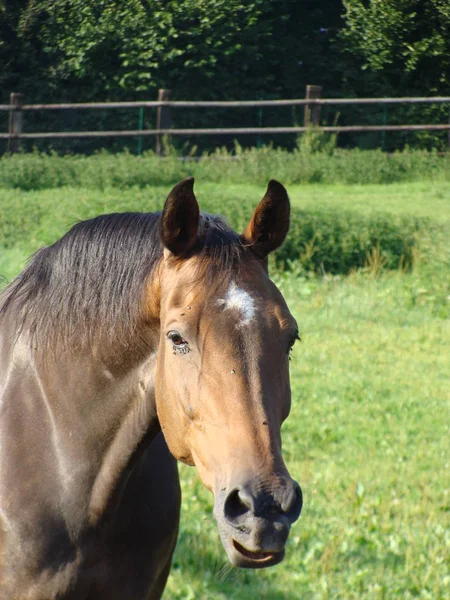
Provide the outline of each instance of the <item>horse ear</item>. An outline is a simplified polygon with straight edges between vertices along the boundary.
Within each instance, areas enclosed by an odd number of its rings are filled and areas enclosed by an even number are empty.
[[[191,177],[176,184],[169,194],[165,203],[161,219],[160,232],[162,242],[165,248],[169,250],[172,254],[179,257],[188,254],[195,244],[197,240],[200,213],[198,204],[193,191],[194,179],[195,178]]]
[[[262,259],[266,258],[268,254],[280,246],[284,241],[289,229],[290,219],[290,204],[287,192],[283,185],[274,180],[270,180],[266,192],[256,209],[243,235],[245,242],[256,255]]]

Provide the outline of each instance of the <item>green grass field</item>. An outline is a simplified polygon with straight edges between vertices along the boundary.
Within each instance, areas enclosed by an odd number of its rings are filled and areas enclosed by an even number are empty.
[[[422,598],[441,600],[450,599],[450,256],[449,252],[450,210],[450,187],[448,183],[430,181],[387,185],[325,185],[289,186],[293,208],[339,207],[363,214],[374,212],[427,218],[442,227],[440,237],[430,240],[434,251],[418,259],[412,272],[370,270],[353,272],[348,276],[313,276],[300,268],[289,273],[278,272],[274,275],[300,325],[303,341],[295,347],[292,363],[293,408],[283,430],[284,452],[289,469],[302,485],[305,501],[302,516],[292,529],[285,563],[266,571],[239,571],[229,566],[212,517],[212,496],[202,487],[194,469],[181,466],[183,501],[181,534],[164,600],[313,599],[375,599]],[[97,190],[70,188],[29,191],[0,189],[0,210],[6,218],[0,243],[0,275],[9,280],[37,248],[58,238],[75,220],[115,210],[146,210],[162,204],[170,187]],[[227,201],[241,199],[248,216],[264,190],[258,185],[234,183],[227,186],[197,180],[196,194],[228,216]]]
[[[311,284],[286,277],[281,286],[301,326],[303,341],[295,350],[292,363],[293,410],[284,428],[284,450],[291,473],[301,481],[305,496],[304,512],[292,532],[285,563],[268,572],[236,572],[228,567],[210,516],[212,499],[201,489],[194,471],[183,467],[183,530],[166,599],[217,599],[264,598],[268,600],[323,598],[449,598],[450,594],[449,562],[450,558],[449,451],[450,323],[432,315],[425,298],[419,304],[412,301],[413,278],[395,273],[375,280],[360,276]]]

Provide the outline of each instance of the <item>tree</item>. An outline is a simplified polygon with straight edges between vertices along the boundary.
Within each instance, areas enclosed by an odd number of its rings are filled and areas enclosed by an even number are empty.
[[[134,92],[154,95],[154,90],[160,87],[173,88],[180,98],[235,98],[274,97],[303,94],[306,83],[318,83],[317,79],[331,81],[334,73],[332,61],[327,60],[330,34],[340,21],[340,5],[332,0],[206,0],[105,0],[95,2],[89,0],[29,0],[21,12],[19,27],[21,39],[34,44],[37,39],[48,64],[47,81],[58,93],[73,92],[72,83],[83,90],[83,97],[117,98]]]
[[[339,26],[341,5],[333,0],[139,0],[4,0],[8,6],[8,24],[0,28],[0,54],[3,46],[10,61],[2,76],[4,94],[14,91],[24,91],[28,101],[77,101],[155,98],[158,88],[171,88],[175,99],[241,99],[303,97],[307,83],[323,84],[329,93],[337,87],[335,62],[331,58],[330,39]],[[191,115],[186,111],[177,111],[174,116],[179,126],[191,125],[193,116],[196,125],[257,125],[263,120],[266,124],[269,113],[253,110],[229,113],[215,110]],[[97,112],[95,118],[88,115],[65,114],[58,117],[58,124],[63,128],[98,127],[113,128],[137,122],[136,115],[114,113],[118,122],[111,123],[112,116]],[[292,124],[292,111],[288,110],[270,112],[270,124]],[[40,130],[48,118],[49,128],[54,115],[37,115]],[[34,126],[27,117],[27,127]]]
[[[450,3],[446,0],[373,0],[367,3],[360,0],[344,0],[345,12],[344,25],[339,34],[344,89],[354,92],[369,91],[377,95],[428,95],[450,93]]]
[[[450,3],[446,0],[344,0],[345,11],[343,26],[338,35],[337,49],[342,77],[342,95],[347,96],[371,96],[375,97],[428,96],[450,95]],[[359,113],[360,122],[377,123],[384,122],[393,123],[448,122],[448,105],[399,105],[371,112],[367,109],[363,112],[352,109],[353,120]],[[393,149],[406,143],[430,147],[444,147],[447,143],[446,134],[434,134],[427,131],[414,134],[389,134],[386,149]],[[370,143],[371,137],[354,136],[353,141],[359,145]],[[346,121],[344,112],[341,122]]]
[[[39,41],[36,36],[22,39],[20,22],[22,15],[28,4],[28,0],[0,0],[0,88],[3,94],[3,101],[7,101],[10,91],[20,91],[20,81],[26,81],[28,86],[38,82],[38,74],[47,68],[45,62],[39,51]]]

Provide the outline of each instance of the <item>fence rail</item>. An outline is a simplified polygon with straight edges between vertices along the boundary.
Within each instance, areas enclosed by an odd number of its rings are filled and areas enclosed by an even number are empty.
[[[0,134],[0,139],[21,139],[84,138],[111,137],[162,136],[166,135],[183,136],[206,135],[234,135],[257,134],[276,134],[299,133],[309,131],[311,127],[255,127],[253,128],[230,128],[174,129],[134,130],[99,131],[53,132],[20,133],[20,135]],[[424,130],[439,131],[450,130],[450,124],[440,124],[422,125],[396,125],[374,126],[329,126],[317,127],[314,131],[330,133],[376,131],[420,131]]]
[[[268,100],[240,101],[146,101],[112,102],[72,103],[30,104],[17,105],[7,104],[0,104],[0,111],[12,111],[21,110],[25,111],[93,109],[136,108],[156,108],[160,107],[181,108],[243,108],[318,105],[322,106],[329,105],[407,104],[413,104],[450,103],[450,97],[400,97],[396,98],[362,98],[330,99],[324,98]]]
[[[296,99],[240,101],[170,101],[170,90],[160,90],[157,101],[30,104],[24,104],[23,94],[11,94],[10,104],[0,104],[0,111],[7,111],[9,115],[8,133],[0,133],[0,139],[7,139],[9,143],[9,150],[13,152],[19,149],[20,140],[35,139],[56,139],[124,137],[157,137],[157,148],[162,148],[161,140],[163,136],[190,136],[268,134],[289,134],[302,133],[310,129],[311,125],[315,126],[315,131],[330,133],[361,132],[417,131],[449,131],[449,146],[450,144],[450,122],[438,124],[419,124],[320,126],[320,107],[336,105],[439,104],[450,104],[450,97],[357,98],[320,98],[322,88],[318,86],[307,86],[306,98]],[[156,129],[99,131],[24,132],[24,113],[33,111],[120,109],[132,109],[157,108]],[[247,108],[280,107],[304,106],[304,126],[286,127],[241,127],[219,128],[171,128],[170,109],[189,108]]]

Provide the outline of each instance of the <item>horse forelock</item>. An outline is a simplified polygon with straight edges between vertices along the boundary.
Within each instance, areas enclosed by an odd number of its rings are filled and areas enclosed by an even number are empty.
[[[210,290],[220,280],[229,279],[240,270],[244,255],[246,250],[241,237],[219,216],[202,213],[200,222],[198,247],[196,251],[196,275],[201,279],[206,291]]]
[[[0,297],[0,315],[12,311],[21,328],[29,333],[34,347],[82,347],[99,341],[124,346],[135,344],[140,328],[145,321],[149,284],[155,276],[163,255],[163,249],[159,233],[160,213],[118,213],[98,217],[78,223],[54,244],[38,251],[32,258],[27,266],[6,289]],[[219,280],[230,278],[239,270],[245,248],[240,236],[221,218],[215,215],[201,214],[198,244],[194,250],[196,267],[194,277],[201,281],[207,290]]]

